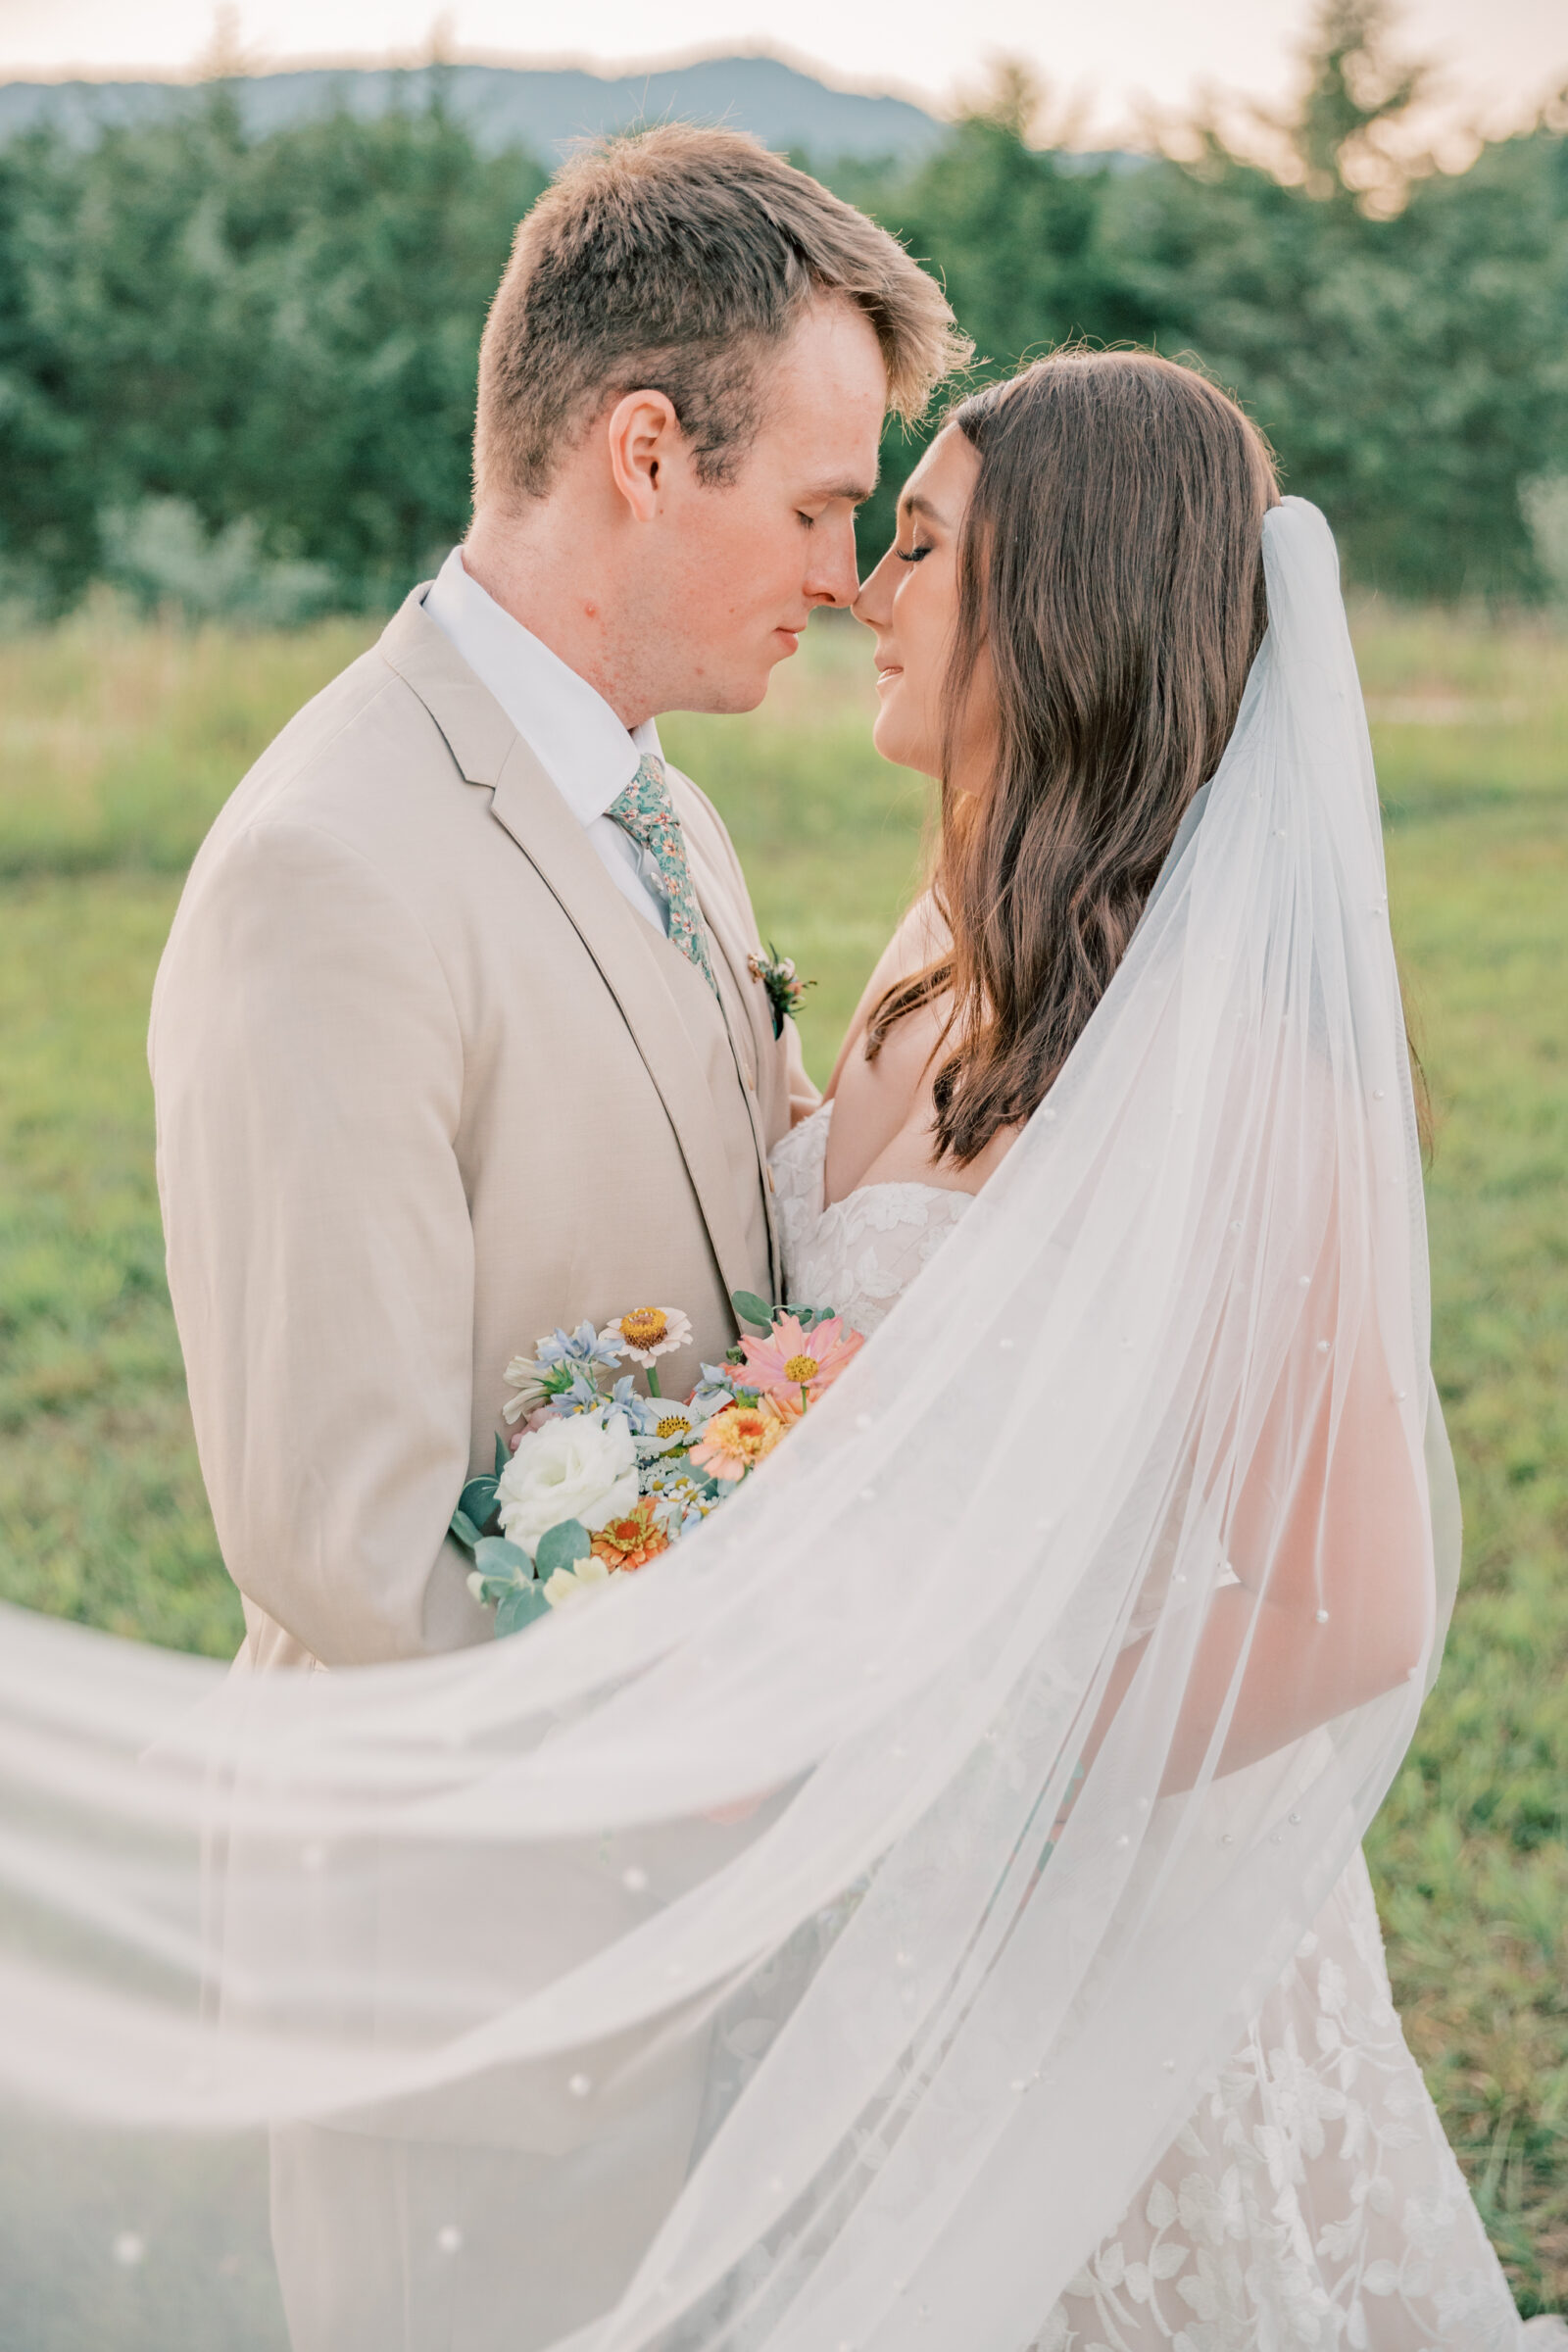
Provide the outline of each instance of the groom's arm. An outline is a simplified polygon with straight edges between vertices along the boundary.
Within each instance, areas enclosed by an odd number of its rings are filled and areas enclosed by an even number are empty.
[[[463,1040],[442,968],[420,925],[361,855],[314,825],[271,822],[232,837],[193,878],[159,977],[150,1041],[171,1289],[184,1351],[200,1456],[225,1562],[242,1592],[328,1665],[403,1657],[479,1638],[485,1623],[463,1585],[464,1558],[443,1535],[468,1466],[473,1268],[470,1221],[455,1147],[462,1102]]]

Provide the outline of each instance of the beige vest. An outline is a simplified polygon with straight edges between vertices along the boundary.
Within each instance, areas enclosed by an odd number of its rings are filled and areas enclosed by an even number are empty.
[[[792,1024],[776,1043],[763,989],[747,968],[756,926],[734,851],[710,804],[677,772],[669,777],[710,940],[721,1004],[696,969],[630,908],[536,759],[420,604],[413,594],[373,649],[301,711],[246,776],[193,864],[158,977],[150,1037],[169,1270],[202,1465],[225,1560],[245,1598],[251,1662],[370,1662],[453,1646],[488,1636],[446,1524],[466,1477],[491,1465],[509,1360],[558,1324],[601,1323],[638,1303],[685,1309],[696,1345],[661,1366],[666,1392],[682,1391],[732,1341],[731,1290],[780,1294],[766,1152],[811,1098]]]

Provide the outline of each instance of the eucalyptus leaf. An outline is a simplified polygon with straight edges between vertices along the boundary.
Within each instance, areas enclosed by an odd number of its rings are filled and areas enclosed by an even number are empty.
[[[541,1584],[559,1569],[572,1567],[591,1552],[592,1541],[588,1530],[573,1518],[549,1529],[540,1540],[536,1552],[536,1572]]]
[[[491,1477],[481,1477],[470,1481],[464,1489],[460,1500],[459,1509],[482,1533],[494,1515],[496,1502],[497,1481]]]
[[[773,1309],[755,1294],[744,1290],[737,1290],[731,1294],[731,1303],[739,1322],[765,1333],[771,1329],[773,1318]]]
[[[475,1548],[481,1540],[480,1531],[461,1507],[454,1510],[449,1524],[450,1532],[470,1550]]]
[[[496,1579],[509,1583],[525,1583],[533,1581],[533,1566],[524,1550],[502,1537],[481,1538],[475,1544],[475,1566],[486,1579]]]
[[[516,1633],[549,1611],[550,1605],[538,1584],[528,1584],[509,1590],[502,1597],[498,1605],[494,1629],[495,1638],[500,1639]]]

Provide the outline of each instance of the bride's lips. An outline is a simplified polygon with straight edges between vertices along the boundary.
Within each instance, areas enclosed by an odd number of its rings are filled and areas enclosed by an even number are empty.
[[[885,685],[903,676],[902,666],[895,664],[885,663],[879,665],[876,674],[876,685],[879,690]]]

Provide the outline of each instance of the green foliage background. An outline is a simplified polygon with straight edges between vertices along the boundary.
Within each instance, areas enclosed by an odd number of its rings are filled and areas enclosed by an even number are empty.
[[[105,566],[105,517],[147,499],[179,498],[215,532],[247,517],[259,524],[269,556],[326,566],[333,602],[350,608],[396,601],[422,561],[464,532],[478,333],[519,217],[546,183],[543,171],[524,156],[486,157],[440,107],[363,122],[348,113],[252,140],[220,87],[202,114],[144,130],[112,130],[87,150],[41,131],[0,149],[0,544],[15,589],[58,609]]]
[[[41,129],[0,147],[0,599],[35,612],[66,610],[98,573],[198,610],[384,608],[465,530],[477,336],[517,219],[545,184],[541,166],[520,152],[486,155],[445,106],[438,74],[423,109],[362,121],[349,112],[252,137],[221,82],[203,108],[82,145]],[[1356,578],[1414,597],[1535,598],[1554,585],[1521,509],[1522,486],[1568,475],[1568,111],[1482,147],[1467,172],[1444,172],[1412,142],[1421,82],[1393,53],[1380,0],[1320,0],[1311,76],[1294,117],[1239,144],[1271,155],[1268,171],[1204,121],[1183,126],[1181,160],[1086,159],[1035,138],[1037,103],[1015,72],[917,168],[813,161],[943,276],[987,375],[1061,339],[1136,340],[1196,359],[1242,397],[1275,443],[1290,486],[1325,507]],[[224,571],[138,552],[134,517],[171,499],[207,534],[250,533]],[[895,433],[865,543],[886,542],[893,487],[913,453]]]

